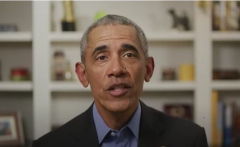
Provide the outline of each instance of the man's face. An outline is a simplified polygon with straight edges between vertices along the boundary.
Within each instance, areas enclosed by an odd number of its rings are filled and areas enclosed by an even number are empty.
[[[97,108],[101,110],[106,110],[110,112],[124,112],[137,107],[139,99],[140,94],[142,91],[144,79],[147,81],[149,81],[153,72],[154,64],[152,58],[146,59],[143,53],[135,28],[130,26],[118,25],[108,25],[104,26],[99,26],[95,28],[90,32],[88,40],[88,47],[86,51],[85,58],[85,65],[80,63],[76,65],[76,71],[81,82],[86,88],[89,82]]]

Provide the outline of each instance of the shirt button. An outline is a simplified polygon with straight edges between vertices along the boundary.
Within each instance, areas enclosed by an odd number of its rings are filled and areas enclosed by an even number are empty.
[[[113,132],[111,132],[111,136],[115,137],[113,136],[117,135]]]

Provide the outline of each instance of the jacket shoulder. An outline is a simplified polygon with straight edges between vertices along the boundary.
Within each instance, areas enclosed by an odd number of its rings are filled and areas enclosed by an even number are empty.
[[[159,125],[163,126],[164,127],[164,131],[162,135],[162,139],[167,141],[170,144],[174,146],[177,145],[180,147],[189,147],[187,146],[196,147],[208,147],[206,135],[204,128],[200,126],[192,121],[185,119],[175,117],[165,114],[162,112],[147,106],[148,112],[150,116],[151,113],[153,118],[155,116],[159,121]]]
[[[159,121],[165,126],[166,126],[167,129],[172,129],[172,130],[174,129],[175,131],[180,130],[185,130],[186,132],[186,128],[188,131],[189,129],[193,131],[199,131],[203,128],[201,127],[197,124],[190,120],[176,117],[171,116],[164,113],[153,108],[149,107],[148,106],[149,111],[151,111],[154,115],[158,117]]]
[[[32,147],[45,147],[56,146],[60,147],[71,146],[71,142],[75,142],[73,141],[74,137],[72,137],[76,134],[80,135],[87,131],[89,125],[90,127],[91,123],[91,117],[92,117],[91,113],[90,108],[88,110],[77,116],[63,125],[56,129],[46,134],[34,141]],[[79,133],[80,131],[81,133],[81,134]]]

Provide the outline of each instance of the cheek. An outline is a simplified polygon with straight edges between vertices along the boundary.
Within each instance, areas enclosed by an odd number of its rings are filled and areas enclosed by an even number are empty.
[[[134,79],[135,83],[136,83],[140,82],[144,80],[145,73],[146,71],[145,66],[144,66],[141,64],[132,64],[131,68],[130,66],[130,71],[132,79]]]
[[[95,67],[97,68],[91,68],[91,70],[87,72],[90,74],[88,74],[89,76],[88,75],[89,82],[95,84],[93,85],[100,84],[102,83],[100,82],[96,82],[98,81],[102,81],[105,76],[105,72],[104,68],[99,68]]]

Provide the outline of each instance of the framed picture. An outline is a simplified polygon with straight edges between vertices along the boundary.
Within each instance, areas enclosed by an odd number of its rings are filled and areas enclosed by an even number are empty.
[[[172,116],[186,119],[193,120],[192,111],[192,106],[188,104],[165,104],[164,107],[164,112],[167,114]]]
[[[19,146],[24,145],[24,138],[22,125],[20,113],[18,112],[0,112],[0,146]]]

